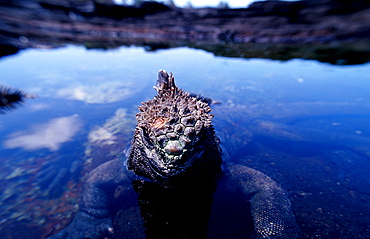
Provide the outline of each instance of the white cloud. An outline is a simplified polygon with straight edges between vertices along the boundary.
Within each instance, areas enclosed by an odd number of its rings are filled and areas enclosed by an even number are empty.
[[[31,129],[24,131],[19,131],[12,134],[8,136],[8,139],[3,142],[5,148],[11,149],[12,148],[22,148],[28,150],[35,150],[45,148],[49,149],[51,151],[55,151],[60,148],[61,144],[71,140],[81,127],[81,122],[80,118],[76,115],[71,115],[73,116],[61,117],[53,119],[46,123],[33,126]]]

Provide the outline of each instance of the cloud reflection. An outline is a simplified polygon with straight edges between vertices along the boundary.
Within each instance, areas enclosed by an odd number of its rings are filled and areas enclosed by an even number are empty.
[[[66,88],[62,89],[57,92],[57,95],[63,98],[74,100],[78,100],[83,101],[87,103],[109,103],[119,101],[124,99],[136,93],[136,89],[135,89],[133,84],[117,82],[106,82],[101,84],[95,85],[82,85],[74,87]]]
[[[43,103],[36,103],[38,104],[33,104],[28,107],[33,111],[37,111],[44,110],[50,108],[50,105]]]
[[[76,115],[71,115],[71,116],[55,118],[46,123],[37,125],[28,130],[24,131],[19,131],[9,135],[7,140],[3,142],[5,148],[11,149],[12,148],[22,148],[28,150],[35,150],[45,148],[49,149],[50,151],[54,151],[58,150],[61,146],[61,144],[71,140],[81,127],[81,122],[80,118]]]

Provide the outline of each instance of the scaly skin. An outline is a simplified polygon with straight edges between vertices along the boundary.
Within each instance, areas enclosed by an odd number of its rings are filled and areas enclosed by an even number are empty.
[[[138,195],[139,206],[146,230],[147,238],[207,238],[207,223],[210,214],[212,202],[212,196],[217,186],[217,179],[221,177],[225,178],[230,191],[240,190],[251,205],[251,210],[256,236],[260,238],[297,238],[299,230],[292,211],[290,203],[284,191],[270,178],[262,173],[245,166],[225,163],[223,172],[221,172],[221,151],[219,141],[211,124],[213,116],[209,113],[211,109],[209,105],[210,99],[190,94],[176,87],[173,75],[160,70],[156,86],[157,96],[152,100],[143,103],[139,108],[140,112],[136,115],[137,123],[128,159],[118,159],[105,163],[91,172],[86,183],[80,206],[80,210],[70,225],[52,238],[123,238],[124,233],[112,221],[116,212],[112,205],[119,203],[124,204],[130,191],[135,190]]]

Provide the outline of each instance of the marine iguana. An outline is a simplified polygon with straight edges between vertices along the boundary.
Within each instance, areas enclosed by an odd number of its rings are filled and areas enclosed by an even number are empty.
[[[211,99],[186,92],[176,86],[173,75],[161,69],[155,88],[157,94],[153,99],[143,103],[139,108],[140,112],[136,115],[137,123],[127,159],[116,159],[100,165],[90,173],[86,182],[80,203],[79,211],[71,223],[51,239],[70,238],[125,238],[113,222],[113,218],[117,218],[113,205],[125,203],[125,196],[133,188],[138,195],[138,200],[147,238],[207,238],[207,225],[212,207],[212,196],[217,187],[217,181],[221,178],[225,178],[231,190],[240,190],[244,196],[250,203],[251,214],[253,219],[255,236],[259,238],[298,238],[299,230],[289,201],[284,191],[270,178],[264,174],[248,167],[227,162],[222,162],[220,143],[212,124],[213,115],[209,114]]]

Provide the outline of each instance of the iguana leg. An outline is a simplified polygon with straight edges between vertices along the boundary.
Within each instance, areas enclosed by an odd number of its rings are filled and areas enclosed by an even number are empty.
[[[57,234],[51,237],[53,239],[61,239],[98,238],[102,237],[110,238],[114,233],[112,219],[110,213],[110,206],[115,197],[118,197],[116,189],[119,185],[124,185],[119,187],[119,194],[121,195],[130,188],[131,184],[125,172],[122,160],[116,159],[103,164],[98,167],[91,172],[85,185],[80,205],[80,209],[71,223],[67,227]]]
[[[246,196],[251,205],[251,211],[256,232],[260,238],[285,238],[290,239],[299,237],[299,229],[296,223],[295,217],[292,210],[290,202],[284,190],[280,188],[276,182],[266,175],[258,171],[248,167],[236,164],[230,164],[226,166],[226,174],[232,181],[233,187],[239,187]]]

